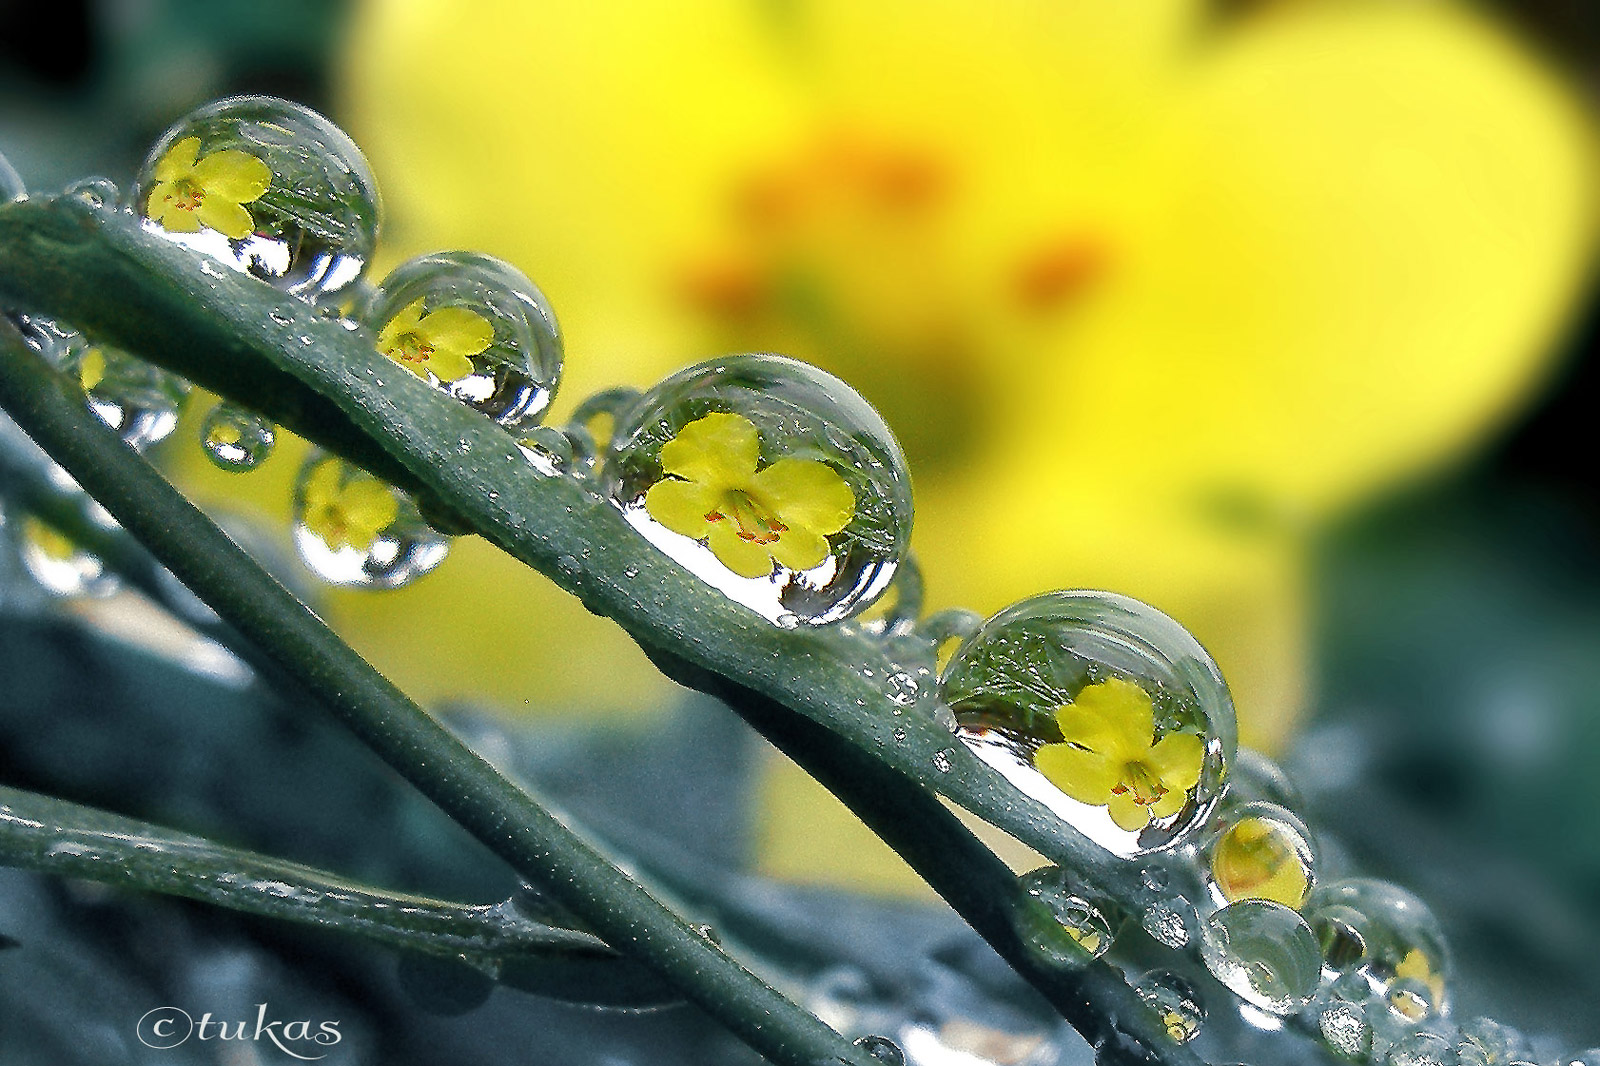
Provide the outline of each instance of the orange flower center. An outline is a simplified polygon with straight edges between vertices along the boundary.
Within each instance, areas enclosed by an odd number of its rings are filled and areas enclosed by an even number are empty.
[[[385,353],[388,357],[409,363],[426,363],[435,351],[435,347],[425,341],[419,333],[409,332],[398,336],[393,345]]]
[[[205,190],[189,179],[181,179],[173,183],[176,191],[164,198],[165,202],[177,209],[191,212],[199,208],[206,194]]]
[[[737,528],[737,535],[740,539],[759,545],[765,545],[777,542],[788,527],[758,503],[746,492],[735,490],[724,494],[721,506],[707,513],[704,517],[709,522],[732,520]]]
[[[1125,764],[1120,782],[1111,790],[1113,795],[1130,795],[1139,806],[1150,806],[1158,802],[1169,790],[1151,774],[1147,766],[1142,762],[1131,762]]]

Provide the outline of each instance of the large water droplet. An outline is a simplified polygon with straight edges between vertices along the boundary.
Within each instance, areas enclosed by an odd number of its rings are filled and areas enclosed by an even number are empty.
[[[1304,808],[1303,800],[1298,789],[1283,770],[1273,761],[1254,749],[1239,747],[1229,773],[1228,788],[1230,797],[1237,802],[1265,801],[1292,811]]]
[[[1329,1048],[1339,1054],[1352,1059],[1364,1058],[1370,1051],[1373,1038],[1372,1026],[1367,1022],[1365,1005],[1333,996],[1318,1005],[1316,1012],[1318,1031]]]
[[[1040,905],[1024,908],[1018,919],[1023,939],[1037,952],[1061,965],[1081,966],[1105,954],[1110,948],[1114,938],[1110,924],[1102,912],[1087,900],[1070,892],[1061,868],[1050,866],[1031,871],[1019,879],[1031,900]]]
[[[940,697],[955,713],[961,739],[986,763],[1100,845],[1119,855],[1131,857],[1171,845],[1202,821],[1215,805],[1235,749],[1235,716],[1226,685],[1208,654],[1178,623],[1145,604],[1109,592],[1053,592],[1023,601],[990,618],[955,654],[941,676]]]
[[[1208,824],[1202,846],[1206,887],[1216,907],[1248,899],[1270,900],[1298,910],[1314,883],[1318,856],[1309,828],[1291,812],[1275,804],[1262,801],[1233,805],[1225,799],[1216,816]]]
[[[1424,903],[1399,887],[1380,880],[1353,878],[1316,886],[1301,907],[1321,944],[1324,967],[1332,974],[1355,974],[1364,979],[1375,994],[1384,998],[1395,1016],[1414,1023],[1444,1011],[1448,1005],[1449,954],[1441,928]]]
[[[208,104],[179,120],[156,142],[141,169],[133,192],[134,206],[150,230],[305,299],[314,300],[340,292],[358,280],[376,245],[379,217],[378,191],[365,158],[346,134],[322,116],[297,104],[265,96],[240,96]]]
[[[903,454],[881,417],[842,381],[805,364],[773,355],[741,355],[699,364],[662,381],[627,411],[613,436],[604,472],[610,493],[630,523],[666,554],[729,597],[774,621],[833,622],[863,610],[887,587],[905,555],[913,522],[910,486]]]
[[[1290,1014],[1307,1004],[1319,985],[1320,959],[1316,937],[1299,913],[1281,904],[1258,900],[1247,900],[1221,909],[1207,918],[1202,928],[1201,948],[1203,961],[1217,979],[1251,1005],[1274,1014]]]
[[[52,354],[60,369],[82,387],[90,409],[131,447],[139,451],[169,436],[177,425],[181,405],[190,388],[183,379],[118,348],[89,342],[84,336],[68,329],[55,334]]]
[[[98,557],[80,549],[70,538],[38,519],[29,516],[6,525],[13,530],[20,559],[30,575],[45,591],[64,597],[105,597],[118,590],[119,582]]]
[[[294,497],[294,543],[303,562],[320,578],[334,585],[376,588],[399,588],[437,567],[448,553],[449,540],[428,526],[408,496],[340,459],[314,453],[305,463],[297,481]]]
[[[1135,991],[1157,1014],[1169,1037],[1177,1043],[1186,1043],[1198,1034],[1206,1016],[1205,1009],[1192,985],[1182,977],[1167,971],[1151,971],[1138,978],[1134,984]]]
[[[231,472],[246,472],[256,469],[271,453],[276,441],[276,429],[271,421],[235,404],[224,402],[216,405],[206,416],[200,429],[200,440],[207,457],[218,467]]]
[[[538,288],[516,268],[496,258],[476,252],[453,251],[428,254],[408,260],[391,272],[366,300],[358,317],[373,332],[378,350],[413,373],[513,431],[521,432],[536,424],[555,394],[562,368],[562,342],[553,309]]]

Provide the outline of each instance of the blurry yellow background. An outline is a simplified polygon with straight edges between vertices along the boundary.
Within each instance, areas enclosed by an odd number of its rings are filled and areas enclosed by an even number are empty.
[[[1186,623],[1217,656],[1237,695],[1243,742],[1271,750],[1291,728],[1307,692],[1305,571],[1309,538],[1350,506],[1467,453],[1536,389],[1586,282],[1595,229],[1593,123],[1561,76],[1509,33],[1457,3],[1332,0],[1257,5],[1244,16],[1190,0],[874,0],[643,0],[605,5],[569,0],[372,0],[354,20],[340,118],[369,155],[387,200],[380,274],[413,253],[456,247],[486,250],[518,265],[548,293],[566,333],[568,369],[555,417],[607,384],[648,385],[676,368],[725,351],[776,350],[813,362],[852,382],[884,413],[909,451],[918,502],[916,540],[933,608],[960,604],[987,613],[1034,591],[1104,586],[1149,601]],[[639,713],[668,705],[674,694],[620,632],[480,542],[464,541],[439,574],[397,594],[337,594],[329,607],[340,627],[393,678],[423,700],[478,696],[515,710]],[[774,765],[764,792],[766,869],[799,878],[904,885],[898,866],[795,770]],[[236,484],[196,471],[202,497],[228,499]],[[268,464],[285,486],[291,462]]]

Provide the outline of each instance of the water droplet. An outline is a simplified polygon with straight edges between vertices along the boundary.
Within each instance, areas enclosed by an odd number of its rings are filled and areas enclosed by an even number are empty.
[[[540,426],[533,429],[518,442],[518,447],[525,459],[542,475],[548,477],[559,477],[571,467],[572,459],[571,441],[557,428]]]
[[[992,617],[959,648],[938,682],[941,699],[954,711],[963,742],[1018,789],[1046,806],[1102,847],[1127,858],[1167,847],[1201,825],[1218,800],[1235,748],[1234,711],[1225,682],[1205,650],[1176,621],[1140,602],[1101,591],[1054,592],[1025,600]],[[1122,776],[1108,785],[1097,783],[1096,745],[1149,753],[1143,759],[1118,759]],[[1107,720],[1128,724],[1114,739],[1102,737]]]
[[[1320,942],[1324,968],[1332,975],[1358,974],[1378,996],[1382,996],[1395,1016],[1413,1023],[1444,1012],[1448,1005],[1449,953],[1440,927],[1424,903],[1400,887],[1379,880],[1355,878],[1319,885],[1308,895],[1302,909]]]
[[[854,1046],[862,1050],[873,1059],[891,1066],[905,1066],[906,1058],[900,1047],[886,1037],[874,1035],[869,1035],[857,1039],[853,1042]]]
[[[916,702],[920,688],[917,680],[904,670],[889,673],[885,680],[885,689],[891,701],[900,706],[911,706]]]
[[[1299,913],[1281,904],[1258,900],[1248,900],[1225,907],[1208,917],[1202,927],[1201,948],[1203,961],[1217,979],[1250,1004],[1277,1015],[1291,1014],[1307,1003],[1318,986],[1321,966],[1316,936]]]
[[[409,497],[341,459],[313,453],[302,467],[294,492],[294,543],[303,562],[321,579],[335,585],[375,588],[399,588],[437,567],[448,553],[449,540],[428,526]]]
[[[1018,918],[1022,938],[1034,949],[1058,964],[1069,966],[1081,966],[1103,955],[1109,950],[1114,939],[1110,924],[1101,911],[1087,900],[1069,891],[1061,868],[1050,866],[1031,871],[1021,876],[1019,882],[1030,898],[1030,906],[1023,909]]]
[[[313,301],[343,291],[359,278],[376,245],[380,207],[376,186],[364,157],[351,139],[324,117],[297,104],[264,96],[241,96],[209,104],[180,119],[156,142],[142,167],[133,192],[134,207],[150,230],[299,297]]]
[[[18,522],[5,523],[12,530],[20,560],[34,581],[47,592],[62,597],[105,597],[116,591],[119,586],[117,578],[107,570],[99,558],[81,549],[69,538],[37,518],[29,516]]]
[[[906,738],[908,734],[906,729],[902,727],[895,727],[892,733],[893,739],[897,742],[903,742]]]
[[[82,387],[90,409],[131,447],[140,451],[167,437],[177,426],[180,407],[190,388],[181,378],[118,348],[92,343],[80,334],[67,330],[59,339],[55,362]]]
[[[417,376],[518,434],[536,425],[556,392],[563,364],[562,340],[553,310],[539,289],[512,265],[482,253],[456,251],[427,254],[408,260],[390,273],[363,304],[358,317],[373,332],[378,350]]]
[[[842,381],[805,364],[773,355],[741,355],[700,364],[669,377],[638,400],[615,430],[604,469],[610,494],[629,522],[667,555],[730,598],[776,622],[784,616],[812,625],[838,621],[865,609],[887,587],[905,556],[911,529],[911,490],[903,455],[883,419]],[[832,425],[848,449],[827,434]]]
[[[1517,1058],[1528,1055],[1527,1041],[1518,1030],[1480,1016],[1462,1024],[1458,1032],[1457,1053],[1463,1066],[1507,1066]],[[1593,1053],[1589,1052],[1578,1058],[1586,1059]],[[1599,1057],[1592,1062],[1600,1063]]]
[[[1157,901],[1146,908],[1141,916],[1141,927],[1157,942],[1174,949],[1180,949],[1189,945],[1197,934],[1199,926],[1199,917],[1194,905],[1180,895]]]
[[[1363,1058],[1370,1052],[1373,1035],[1372,1028],[1366,1021],[1364,1008],[1361,1004],[1339,999],[1322,1004],[1317,1013],[1318,1029],[1323,1039],[1333,1051],[1350,1058]]]
[[[942,773],[948,773],[952,768],[952,761],[954,754],[953,749],[942,749],[933,756],[933,764],[936,770]]]
[[[206,416],[200,429],[200,440],[207,457],[220,468],[232,472],[247,472],[255,469],[272,453],[277,432],[272,422],[235,404],[224,402],[216,405]]]
[[[1207,829],[1201,850],[1205,858],[1204,871],[1207,889],[1217,907],[1247,899],[1265,899],[1298,909],[1315,882],[1317,854],[1309,828],[1291,812],[1275,804],[1262,801],[1232,805],[1226,799]]]
[[[1180,976],[1166,971],[1151,971],[1138,978],[1134,984],[1135,991],[1157,1014],[1169,1037],[1176,1043],[1186,1043],[1198,1035],[1206,1016],[1205,1009],[1192,985]]]
[[[1455,1047],[1445,1038],[1430,1032],[1415,1032],[1399,1040],[1389,1051],[1384,1061],[1390,1066],[1458,1066],[1459,1059]]]
[[[1237,750],[1235,759],[1229,770],[1228,785],[1230,796],[1237,802],[1264,801],[1292,811],[1304,808],[1304,801],[1298,789],[1280,767],[1266,756],[1252,749],[1242,747]]]
[[[121,198],[121,192],[117,185],[109,179],[101,177],[90,177],[71,182],[63,190],[64,195],[77,199],[96,209],[108,207],[115,208],[119,206]]]

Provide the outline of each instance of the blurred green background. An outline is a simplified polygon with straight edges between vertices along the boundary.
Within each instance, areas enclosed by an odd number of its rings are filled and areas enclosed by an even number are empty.
[[[1239,701],[1242,739],[1289,762],[1317,811],[1337,816],[1356,865],[1398,878],[1478,925],[1463,955],[1530,975],[1495,985],[1496,1014],[1556,1017],[1595,988],[1569,962],[1600,941],[1591,912],[1600,904],[1600,532],[1592,425],[1600,387],[1600,323],[1592,296],[1600,21],[1585,0],[1481,4],[1371,0],[939,3],[712,0],[700,4],[399,0],[350,3],[80,2],[0,6],[0,149],[36,191],[96,172],[125,185],[159,131],[196,104],[237,92],[273,92],[322,109],[353,134],[372,160],[388,212],[377,273],[423,250],[475,247],[513,261],[547,291],[567,333],[568,372],[555,417],[610,383],[646,386],[677,367],[726,350],[779,350],[834,370],[879,406],[909,451],[918,497],[917,545],[933,605],[991,610],[1048,587],[1106,587],[1148,600],[1190,626],[1221,662]],[[399,593],[327,593],[320,609],[379,668],[424,702],[473,701],[516,716],[651,716],[680,699],[618,631],[479,541],[464,541],[436,574]],[[772,757],[756,776],[758,868],[785,878],[897,894],[919,890],[901,866],[797,771]],[[285,544],[293,446],[244,479],[207,468],[186,428],[158,452],[190,492],[213,510],[254,515]]]

